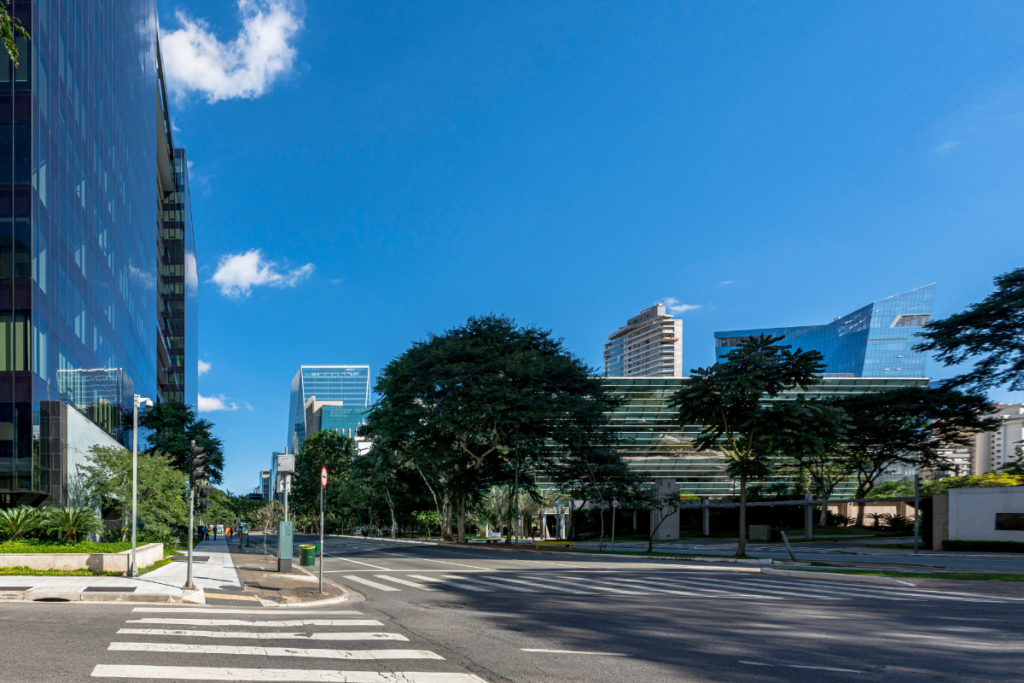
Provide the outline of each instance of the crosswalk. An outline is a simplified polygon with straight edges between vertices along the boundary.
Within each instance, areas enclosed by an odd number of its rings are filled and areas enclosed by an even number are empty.
[[[360,683],[482,683],[483,679],[448,664],[442,656],[431,650],[413,647],[405,635],[384,630],[384,623],[354,610],[323,610],[184,607],[135,607],[107,649],[104,663],[94,665],[91,675],[95,679],[258,681],[342,681]]]
[[[369,589],[383,593],[406,591],[463,591],[473,593],[541,594],[573,596],[612,596],[633,597],[674,595],[695,598],[733,598],[814,602],[840,602],[867,598],[884,602],[935,601],[985,603],[1024,602],[1024,599],[962,592],[940,592],[897,586],[839,583],[799,578],[779,578],[757,573],[716,574],[704,571],[624,572],[605,570],[545,572],[537,571],[489,571],[462,572],[446,570],[428,573],[421,569],[400,572],[335,574],[334,579],[357,591]]]

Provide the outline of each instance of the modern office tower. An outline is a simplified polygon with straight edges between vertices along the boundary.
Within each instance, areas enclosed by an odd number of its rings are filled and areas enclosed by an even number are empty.
[[[265,501],[271,500],[272,491],[271,480],[271,469],[262,469],[260,473],[260,485],[258,489],[261,495],[261,499]]]
[[[297,453],[306,436],[324,429],[337,430],[352,435],[364,421],[370,405],[370,370],[368,365],[302,365],[292,379],[291,386],[287,444],[290,452]]]
[[[129,445],[133,394],[157,400],[183,400],[195,405],[195,393],[194,318],[195,289],[187,288],[188,261],[196,272],[189,220],[165,215],[168,193],[174,196],[172,213],[187,212],[187,180],[172,141],[159,62],[156,0],[124,2],[80,2],[72,0],[17,0],[7,5],[31,33],[31,39],[16,38],[21,58],[16,69],[0,49],[0,214],[2,218],[0,249],[0,507],[64,503],[91,445]],[[178,226],[180,237],[164,238],[165,221]],[[172,248],[167,239],[181,241],[181,249]]]
[[[605,376],[624,377],[681,377],[683,373],[682,364],[682,321],[667,315],[665,305],[658,303],[628,320],[626,326],[620,328],[610,336],[604,350]]]
[[[825,375],[838,377],[919,378],[925,377],[926,354],[912,349],[918,341],[918,332],[932,317],[935,284],[930,284],[876,301],[824,325],[738,330],[715,332],[716,359],[720,362],[745,339],[762,334],[785,337],[781,343],[805,350],[816,350],[822,353],[826,364]]]

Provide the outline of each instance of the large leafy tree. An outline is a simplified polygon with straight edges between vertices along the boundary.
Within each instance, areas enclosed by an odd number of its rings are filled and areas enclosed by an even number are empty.
[[[224,461],[222,440],[212,435],[213,423],[205,419],[199,419],[193,407],[180,403],[159,403],[139,415],[140,426],[150,431],[146,438],[147,452],[164,454],[170,457],[175,466],[185,472],[189,471],[190,447],[192,440],[199,447],[205,448],[207,466],[210,482],[221,483]]]
[[[442,516],[455,517],[458,542],[464,542],[467,512],[489,484],[507,480],[509,471],[528,472],[557,455],[561,446],[585,431],[597,432],[604,422],[603,413],[610,404],[599,381],[591,377],[587,367],[546,330],[519,326],[506,316],[471,317],[465,324],[417,343],[385,367],[375,387],[380,400],[369,415],[366,433],[392,450],[411,458],[427,484],[438,495]]]
[[[838,485],[847,480],[854,470],[841,446],[849,428],[849,421],[845,413],[840,408],[823,402],[798,400],[779,404],[774,407],[776,418],[775,454],[792,463],[793,469],[808,483],[812,493],[825,502],[821,506],[819,523],[825,525],[827,518],[828,501]]]
[[[727,473],[740,482],[739,529],[737,556],[745,555],[747,485],[750,480],[765,477],[772,469],[772,457],[779,452],[785,422],[792,416],[780,407],[765,401],[793,388],[806,388],[819,380],[824,367],[822,354],[816,351],[791,350],[791,346],[778,344],[784,337],[760,335],[745,340],[720,363],[694,371],[690,380],[677,393],[673,400],[681,425],[700,425],[694,444],[697,450],[719,450],[729,457]]]
[[[321,483],[321,468],[326,467],[328,471],[328,484],[325,494],[325,515],[330,516],[332,522],[352,509],[357,502],[352,496],[353,470],[359,453],[354,440],[341,432],[325,430],[310,436],[304,441],[296,458],[295,471],[290,501],[298,511],[318,520]]]
[[[165,455],[141,453],[138,458],[138,518],[146,531],[158,535],[165,535],[187,525],[187,505],[183,496],[186,486],[186,476]],[[131,528],[130,520],[132,497],[132,455],[127,449],[95,446],[90,449],[90,460],[83,468],[82,484],[85,490],[104,507],[114,509],[122,522],[121,529],[122,540],[126,540]]]
[[[16,39],[19,36],[28,39],[30,35],[18,17],[10,15],[10,0],[0,0],[0,38],[11,61],[16,68],[19,64],[20,54]]]
[[[921,334],[925,341],[917,346],[918,350],[935,352],[937,359],[948,366],[974,361],[971,370],[954,378],[949,382],[949,386],[982,389],[1004,385],[1015,391],[1024,390],[1024,268],[1019,268],[994,278],[995,291],[983,300],[947,318],[930,322]]]
[[[944,445],[969,443],[975,432],[994,428],[993,420],[986,416],[993,408],[986,398],[976,393],[967,393],[948,387],[929,388],[909,387],[883,392],[854,395],[833,400],[830,405],[842,411],[846,418],[847,428],[843,437],[836,445],[839,456],[857,480],[857,499],[868,495],[881,475],[894,466],[901,463],[926,468],[939,468],[943,466],[940,450]],[[859,506],[857,525],[863,525],[863,506]]]

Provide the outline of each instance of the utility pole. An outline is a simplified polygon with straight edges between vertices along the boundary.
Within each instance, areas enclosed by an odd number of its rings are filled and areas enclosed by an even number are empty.
[[[914,503],[915,509],[914,532],[914,555],[918,554],[919,550],[920,530],[920,475],[919,468],[915,468],[914,483]]]

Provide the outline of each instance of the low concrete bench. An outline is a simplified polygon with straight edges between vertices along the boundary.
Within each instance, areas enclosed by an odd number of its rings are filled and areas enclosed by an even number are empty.
[[[543,547],[554,547],[559,546],[567,549],[571,549],[571,541],[565,540],[547,540],[543,541],[539,541],[535,542],[535,549],[540,549]]]

